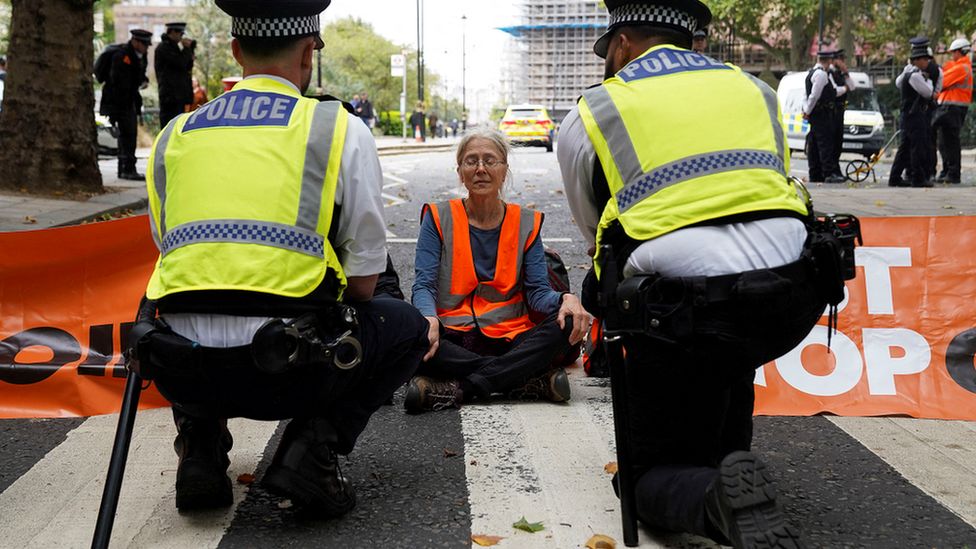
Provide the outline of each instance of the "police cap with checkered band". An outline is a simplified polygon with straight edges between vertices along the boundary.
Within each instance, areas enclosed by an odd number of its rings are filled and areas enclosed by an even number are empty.
[[[223,11],[232,17],[231,35],[242,38],[275,39],[308,36],[314,36],[321,47],[319,14],[329,6],[332,0],[216,0],[216,5]]]
[[[614,30],[622,26],[651,25],[675,29],[687,33],[690,38],[696,30],[703,29],[710,23],[712,16],[710,9],[703,3],[697,0],[605,0],[609,15],[608,30],[594,43],[594,51],[600,58],[605,58]]]

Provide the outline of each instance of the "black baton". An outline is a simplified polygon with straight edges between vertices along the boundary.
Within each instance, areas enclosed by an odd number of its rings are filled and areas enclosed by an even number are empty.
[[[633,473],[630,466],[630,447],[627,396],[627,365],[623,350],[623,342],[619,315],[614,295],[618,284],[617,266],[612,247],[604,244],[599,251],[603,258],[599,289],[599,304],[603,314],[603,334],[610,374],[612,404],[617,457],[617,479],[620,502],[624,544],[628,547],[635,547],[639,544]]]
[[[106,481],[103,491],[92,542],[92,549],[104,549],[108,547],[118,504],[125,467],[142,386],[142,380],[139,374],[130,367],[128,371],[125,388]],[[151,321],[155,317],[156,303],[143,297],[136,318],[136,323],[147,320]],[[133,359],[128,353],[124,353],[126,361]],[[131,343],[134,347],[138,342],[133,340]]]

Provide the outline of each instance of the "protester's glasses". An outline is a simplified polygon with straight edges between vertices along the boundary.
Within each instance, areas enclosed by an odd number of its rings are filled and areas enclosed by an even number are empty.
[[[472,170],[476,169],[479,165],[483,165],[487,169],[491,169],[497,166],[505,165],[505,162],[494,158],[489,158],[482,160],[471,158],[467,158],[462,162],[462,166],[467,169]]]

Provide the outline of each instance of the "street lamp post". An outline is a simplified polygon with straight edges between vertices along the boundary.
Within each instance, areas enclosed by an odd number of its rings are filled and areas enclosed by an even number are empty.
[[[423,50],[423,0],[417,0],[417,49],[418,53],[417,58],[417,69],[418,101],[424,101],[424,73]]]
[[[462,15],[461,19],[462,21],[462,111],[461,115],[462,119],[461,121],[462,129],[466,129],[467,116],[466,101],[466,45],[465,41],[466,21],[466,15]]]

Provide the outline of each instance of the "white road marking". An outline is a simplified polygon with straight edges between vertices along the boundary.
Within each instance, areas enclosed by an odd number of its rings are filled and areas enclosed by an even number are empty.
[[[498,546],[524,549],[581,547],[594,534],[609,535],[623,548],[619,504],[603,466],[615,459],[609,389],[584,376],[581,367],[569,369],[573,393],[571,402],[559,405],[546,402],[498,403],[465,406],[461,411],[473,535],[482,534],[506,537]],[[692,536],[652,536],[648,531],[640,529],[640,547],[672,547],[693,540],[700,547],[714,547],[708,540]],[[546,530],[531,534],[513,529],[511,525],[523,516],[530,522],[543,522]]]
[[[173,449],[174,429],[171,410],[165,408],[138,412],[112,537],[111,547],[195,548],[216,547],[230,524],[237,506],[243,500],[247,487],[235,482],[239,474],[254,472],[278,423],[231,419],[230,428],[234,438],[229,474],[234,483],[234,505],[228,509],[182,516],[175,509],[175,476],[177,459]],[[83,548],[90,546],[104,483],[118,415],[91,417],[67,435],[67,439],[38,462],[0,495],[0,507],[4,515],[0,525],[0,546],[24,548],[78,547]]]
[[[976,422],[876,417],[828,417],[831,421],[881,458],[917,487],[949,509],[969,524],[976,527]]]

